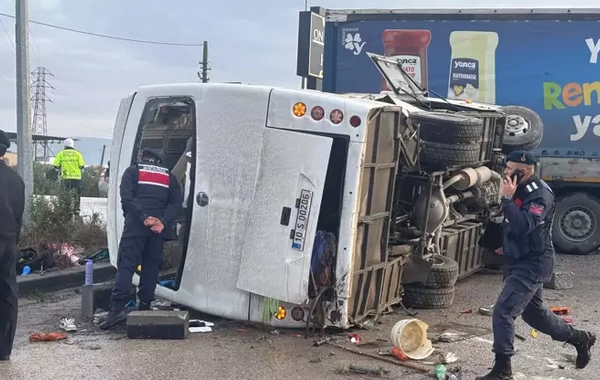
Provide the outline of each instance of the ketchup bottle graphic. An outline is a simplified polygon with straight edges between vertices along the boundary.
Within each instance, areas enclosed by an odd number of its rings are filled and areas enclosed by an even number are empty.
[[[389,58],[400,61],[404,70],[421,88],[426,88],[428,83],[427,49],[431,41],[431,30],[388,29],[383,32],[382,38],[384,46],[384,55]],[[390,90],[384,79],[382,83],[382,90]]]

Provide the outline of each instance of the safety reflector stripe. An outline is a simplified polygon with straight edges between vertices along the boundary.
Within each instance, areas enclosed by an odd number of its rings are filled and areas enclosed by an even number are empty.
[[[139,170],[138,180],[138,184],[153,185],[162,187],[169,188],[169,174],[157,172],[155,171]]]
[[[534,182],[532,182],[531,185],[533,188],[534,189],[538,189],[538,185]]]

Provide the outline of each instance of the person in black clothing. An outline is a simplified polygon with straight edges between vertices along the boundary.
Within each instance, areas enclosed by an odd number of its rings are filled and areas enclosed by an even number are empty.
[[[133,165],[125,170],[120,187],[121,202],[125,218],[124,229],[119,246],[116,281],[111,296],[111,309],[106,318],[100,325],[100,329],[110,329],[126,320],[125,306],[130,299],[130,289],[133,275],[137,266],[141,263],[141,270],[138,294],[138,310],[149,310],[152,302],[161,265],[164,240],[171,238],[174,220],[183,212],[181,190],[175,177],[168,169],[161,166],[162,158],[160,153],[151,149],[143,149],[141,162]]]
[[[16,328],[18,312],[16,269],[16,262],[17,258],[16,245],[19,240],[25,203],[24,183],[21,177],[11,168],[7,166],[4,160],[4,156],[11,143],[4,132],[0,130],[0,361],[6,361],[10,359]]]
[[[494,338],[493,349],[496,358],[494,368],[486,375],[475,380],[509,380],[513,378],[510,358],[514,355],[515,319],[520,315],[527,324],[535,329],[550,336],[553,340],[571,344],[577,350],[576,367],[580,369],[586,367],[591,358],[591,349],[597,337],[591,332],[575,329],[549,310],[543,303],[543,283],[550,281],[554,268],[554,250],[551,233],[556,204],[553,192],[547,184],[535,175],[536,161],[534,154],[523,151],[515,151],[508,154],[504,180],[500,190],[502,198],[501,203],[504,219],[502,226],[502,246],[496,249],[497,253],[505,256],[504,286],[494,307],[492,321]]]

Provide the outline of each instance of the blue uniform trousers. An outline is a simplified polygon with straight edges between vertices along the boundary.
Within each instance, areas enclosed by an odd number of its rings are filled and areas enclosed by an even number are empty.
[[[161,267],[164,240],[160,235],[145,237],[122,237],[119,247],[115,285],[113,289],[111,297],[113,302],[127,302],[130,298],[130,291],[133,275],[138,265],[142,265],[138,290],[138,297],[141,302],[150,302],[154,299],[154,295],[159,272]]]
[[[552,337],[555,341],[566,342],[571,338],[573,329],[558,316],[551,312],[542,302],[543,283],[532,281],[527,275],[512,272],[506,277],[503,289],[498,298],[493,311],[493,327],[494,341],[493,350],[498,355],[510,356],[514,355],[515,319],[521,315],[524,321],[533,328]]]

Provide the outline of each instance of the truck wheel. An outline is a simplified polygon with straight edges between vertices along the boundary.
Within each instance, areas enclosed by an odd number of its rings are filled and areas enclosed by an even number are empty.
[[[437,112],[418,112],[409,114],[409,119],[411,123],[419,125],[419,130],[420,138],[425,141],[445,143],[465,143],[476,142],[482,138],[483,130],[483,120],[473,117],[469,117],[456,114]]]
[[[586,193],[579,192],[568,194],[559,198],[557,202],[552,234],[554,244],[558,249],[560,253],[583,255],[591,253],[600,247],[600,226],[598,226],[600,219],[600,200]]]
[[[543,124],[539,115],[529,108],[518,106],[507,106],[500,109],[506,116],[507,120],[503,140],[503,151],[507,154],[516,150],[531,150],[537,147],[541,142],[543,135]]]
[[[441,309],[446,308],[452,305],[454,300],[455,290],[454,286],[436,289],[428,288],[418,285],[403,285],[404,291],[403,300],[404,306],[420,309]]]
[[[444,166],[467,166],[474,165],[480,161],[480,156],[481,144],[460,144],[452,145],[433,142],[424,142],[424,146],[421,152],[421,160],[426,163]]]
[[[441,255],[437,255],[430,258],[429,261],[433,263],[428,277],[424,285],[424,287],[438,289],[455,285],[458,279],[459,267],[458,263],[452,259]]]

